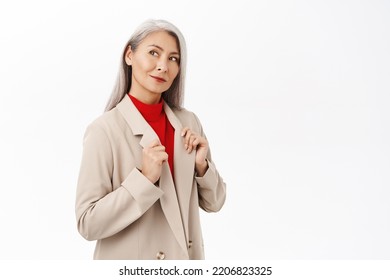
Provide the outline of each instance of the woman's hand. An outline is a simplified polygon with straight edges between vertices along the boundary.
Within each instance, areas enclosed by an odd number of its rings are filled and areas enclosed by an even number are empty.
[[[189,154],[194,150],[196,151],[195,162],[195,169],[197,173],[197,176],[202,177],[206,172],[208,168],[208,164],[207,163],[206,158],[208,151],[209,145],[208,147],[208,142],[205,138],[198,134],[192,131],[186,126],[182,131],[181,136],[184,137],[184,147]]]
[[[165,151],[165,146],[161,145],[158,139],[154,139],[149,146],[143,149],[142,164],[142,174],[147,178],[154,184],[158,181],[161,175],[162,167],[163,162],[168,160],[168,155]]]

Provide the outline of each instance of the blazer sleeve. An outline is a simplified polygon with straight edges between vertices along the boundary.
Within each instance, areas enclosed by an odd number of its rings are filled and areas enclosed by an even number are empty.
[[[111,182],[114,165],[111,144],[104,129],[97,124],[92,123],[87,129],[84,137],[82,157],[76,194],[76,217],[78,230],[83,237],[88,240],[93,240],[102,239],[114,235],[135,221],[140,217],[163,195],[163,191],[150,182],[138,169],[134,168],[120,186],[115,189]]]
[[[226,197],[226,185],[222,178],[219,174],[213,161],[212,161],[210,149],[209,147],[207,158],[208,168],[205,174],[201,177],[195,176],[198,187],[199,206],[207,212],[216,212],[220,210],[224,204]],[[198,117],[194,114],[201,135],[206,138],[206,137]]]

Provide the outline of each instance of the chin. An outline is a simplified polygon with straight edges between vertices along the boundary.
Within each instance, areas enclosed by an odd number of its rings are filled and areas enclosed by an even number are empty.
[[[154,94],[160,94],[160,95],[164,92],[168,90],[169,89],[162,89],[164,90],[160,89],[150,89],[150,92]]]

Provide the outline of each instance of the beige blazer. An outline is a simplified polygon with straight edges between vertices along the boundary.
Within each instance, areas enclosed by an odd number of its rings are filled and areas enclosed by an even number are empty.
[[[78,230],[86,240],[97,240],[93,259],[205,259],[199,214],[199,207],[208,212],[217,212],[224,204],[226,187],[209,154],[207,158],[209,167],[204,177],[197,177],[194,170],[195,158],[195,150],[189,155],[184,149],[183,139],[180,135],[182,128],[186,126],[204,136],[201,125],[195,114],[186,110],[172,110],[165,104],[164,109],[169,120],[175,130],[174,147],[174,179],[172,178],[168,163],[163,163],[159,186],[155,186],[140,172],[142,160],[142,149],[150,144],[150,142],[158,137],[133,104],[127,94],[114,109],[104,114],[89,125],[84,136],[83,151],[76,196],[76,214]]]

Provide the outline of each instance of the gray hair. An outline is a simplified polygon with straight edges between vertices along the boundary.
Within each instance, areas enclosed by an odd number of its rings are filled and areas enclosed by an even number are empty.
[[[181,109],[182,107],[184,96],[184,89],[186,69],[186,45],[184,37],[178,28],[169,22],[164,20],[147,20],[137,28],[127,43],[122,53],[118,75],[114,88],[105,108],[105,111],[109,111],[117,105],[129,91],[131,86],[132,67],[127,65],[124,57],[127,49],[130,45],[133,51],[135,51],[144,38],[150,34],[157,31],[165,31],[171,35],[176,39],[179,48],[180,58],[180,69],[178,74],[169,89],[162,94],[164,101],[172,108]]]

